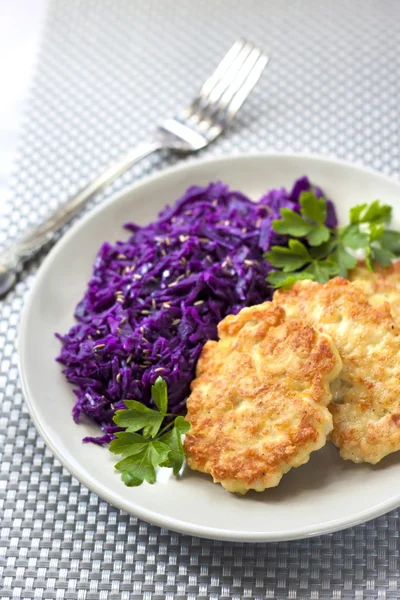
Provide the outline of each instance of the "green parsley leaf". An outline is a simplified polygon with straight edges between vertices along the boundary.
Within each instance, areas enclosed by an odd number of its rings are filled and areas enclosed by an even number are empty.
[[[383,266],[387,266],[391,264],[391,263],[395,257],[394,253],[390,250],[379,245],[371,247],[371,260]]]
[[[120,427],[125,429],[129,432],[136,432],[142,429],[144,437],[155,437],[159,430],[164,419],[165,415],[157,411],[153,410],[134,400],[126,400],[125,404],[129,410],[120,410],[116,411],[113,421]]]
[[[281,211],[281,220],[273,220],[272,225],[273,230],[281,234],[287,234],[296,237],[303,237],[312,231],[313,225],[307,222],[299,215],[290,209],[284,207]]]
[[[138,485],[144,480],[150,483],[154,483],[156,478],[156,468],[165,462],[170,452],[169,447],[161,441],[153,440],[148,440],[145,448],[140,452],[134,455],[129,456],[116,464],[114,468],[128,475],[124,475],[131,481],[130,485]]]
[[[143,479],[138,477],[135,477],[132,473],[128,471],[125,471],[121,473],[121,478],[123,482],[124,482],[126,486],[131,487],[135,486],[136,487],[142,484],[143,483]]]
[[[303,192],[300,197],[300,204],[301,206],[300,215],[288,208],[281,209],[281,220],[273,220],[272,227],[277,233],[290,235],[296,237],[305,237],[310,246],[317,246],[328,241],[330,237],[330,230],[325,224],[327,212],[326,200],[323,198],[317,198],[313,192]]]
[[[367,232],[360,230],[359,225],[355,224],[354,225],[350,225],[343,229],[341,235],[341,240],[343,245],[352,249],[364,249],[368,247],[369,241],[369,236]]]
[[[378,224],[372,223],[369,227],[369,237],[371,243],[380,239],[386,227],[382,224]]]
[[[392,230],[385,230],[380,237],[380,242],[383,247],[393,252],[396,257],[400,255],[400,232]]]
[[[181,416],[177,416],[173,421],[169,420],[160,431],[160,429],[166,417],[172,416],[167,413],[168,403],[167,385],[162,378],[158,378],[152,388],[152,397],[159,411],[153,410],[134,400],[126,400],[125,404],[127,408],[116,412],[113,419],[116,424],[125,430],[115,433],[116,439],[110,443],[110,451],[123,457],[114,467],[121,472],[121,479],[128,486],[138,486],[144,481],[154,483],[156,479],[156,468],[165,466],[172,468],[176,475],[183,465],[184,455],[181,436],[190,429],[190,423]],[[141,434],[136,432],[141,430]]]
[[[182,416],[180,415],[175,418],[174,425],[177,430],[182,434],[186,434],[190,429],[192,425]]]
[[[364,204],[353,207],[350,210],[350,224],[370,223],[385,224],[390,222],[392,214],[392,208],[388,205],[382,205],[378,199],[370,204]]]
[[[168,447],[170,451],[167,459],[163,466],[172,467],[174,474],[178,474],[182,467],[184,459],[184,453],[181,438],[181,434],[186,433],[190,428],[190,424],[182,416],[178,416],[175,420],[173,428],[162,436],[159,439]]]
[[[320,245],[328,241],[330,237],[330,232],[328,228],[324,225],[318,225],[308,234],[306,239],[310,245],[315,247]]]
[[[348,252],[340,242],[337,248],[334,257],[336,260],[338,267],[338,274],[342,277],[346,278],[349,270],[355,267],[358,260]]]
[[[264,255],[271,265],[278,268],[282,268],[284,272],[290,272],[298,269],[310,262],[311,257],[307,249],[299,240],[291,239],[289,242],[289,247],[273,246],[270,251]]]
[[[300,196],[301,214],[306,218],[315,223],[320,225],[324,225],[326,219],[327,209],[326,202],[324,198],[317,198],[315,194],[309,191],[310,192],[302,192]]]
[[[123,456],[130,456],[139,453],[144,450],[147,445],[147,440],[140,434],[124,431],[115,433],[116,439],[112,440],[109,447],[111,451],[115,454],[119,454]]]
[[[309,280],[314,280],[314,275],[305,271],[297,271],[293,273],[284,273],[279,271],[275,271],[270,273],[267,277],[267,281],[275,288],[289,288],[293,286],[297,281],[311,279]]]
[[[369,205],[363,216],[363,222],[372,223],[379,224],[377,223],[385,224],[390,223],[392,216],[392,210],[391,206],[381,204],[379,200],[376,200]]]
[[[333,277],[337,275],[339,270],[337,263],[333,260],[329,260],[327,259],[323,261],[315,261],[307,267],[307,271],[314,276],[313,279],[320,283],[324,283],[328,281]]]
[[[152,398],[160,412],[164,414],[167,412],[168,400],[167,389],[167,385],[165,381],[164,381],[162,377],[158,377],[155,382],[152,386],[151,391]]]
[[[362,222],[363,222],[363,215],[365,212],[367,208],[367,203],[364,203],[350,208],[349,215],[350,224],[358,224]]]
[[[314,247],[310,247],[309,252],[313,259],[320,260],[326,258],[336,250],[338,243],[336,236],[330,233],[330,239],[326,242]]]

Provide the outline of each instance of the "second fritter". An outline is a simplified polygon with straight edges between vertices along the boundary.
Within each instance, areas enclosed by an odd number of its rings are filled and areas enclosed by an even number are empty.
[[[370,303],[376,305],[388,302],[390,306],[393,317],[400,323],[400,260],[385,267],[374,265],[374,271],[369,270],[364,261],[359,261],[355,268],[350,271],[348,276],[349,280],[354,282],[357,286],[361,287],[368,297]]]
[[[311,452],[320,448],[326,443],[326,437],[332,429],[332,418],[327,406],[331,398],[329,383],[338,376],[341,369],[340,357],[330,338],[300,321],[287,319],[283,309],[268,302],[261,305],[243,309],[238,315],[225,318],[218,326],[219,342],[209,341],[204,347],[197,366],[197,377],[192,383],[192,392],[187,403],[188,412],[186,418],[192,424],[184,444],[189,467],[212,475],[213,479],[231,492],[244,493],[251,489],[259,491],[278,485],[281,478],[287,471],[308,461]]]
[[[308,281],[297,282],[290,290],[280,290],[274,293],[274,302],[285,309],[288,315],[307,320],[311,324],[331,336],[342,358],[343,369],[337,381],[332,384],[333,400],[329,408],[332,412],[334,428],[330,438],[338,446],[342,457],[357,462],[377,463],[385,456],[400,449],[400,330],[392,316],[388,302],[373,304],[369,302],[369,297],[359,285],[340,278],[335,278],[324,284]]]

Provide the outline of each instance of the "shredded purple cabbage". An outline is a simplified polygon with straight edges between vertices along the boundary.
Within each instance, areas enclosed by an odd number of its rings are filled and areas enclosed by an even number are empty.
[[[235,314],[243,307],[260,303],[270,298],[272,293],[265,279],[270,269],[262,254],[272,245],[285,243],[285,238],[274,233],[271,227],[272,220],[280,217],[280,208],[287,207],[298,211],[300,193],[311,188],[319,195],[323,194],[304,177],[296,182],[291,193],[283,189],[272,190],[255,203],[238,191],[233,191],[220,182],[209,184],[206,188],[193,186],[172,206],[162,210],[155,221],[143,227],[130,223],[124,226],[132,233],[128,240],[103,244],[97,256],[86,293],[75,309],[75,317],[78,322],[66,335],[56,335],[62,343],[61,355],[56,359],[64,365],[63,373],[73,386],[76,399],[72,417],[78,423],[83,414],[102,427],[104,435],[84,440],[101,444],[109,442],[117,429],[112,420],[115,411],[124,407],[123,399],[135,399],[152,407],[150,390],[157,377],[161,375],[168,384],[169,408],[174,414],[183,412],[198,358],[205,341],[217,338],[217,323],[228,314]],[[331,204],[327,221],[330,227],[337,222],[334,210]]]

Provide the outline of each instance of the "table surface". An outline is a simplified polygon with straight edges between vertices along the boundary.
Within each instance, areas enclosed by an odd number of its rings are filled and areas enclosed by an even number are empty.
[[[242,35],[265,47],[273,56],[267,72],[230,131],[202,155],[215,156],[234,151],[302,151],[334,156],[376,168],[397,178],[400,174],[400,3],[396,0],[246,0],[204,0],[200,4],[187,0],[53,0],[0,0],[0,56],[10,52],[11,61],[1,65],[0,78],[7,81],[5,98],[2,90],[0,102],[0,189],[3,199],[0,244],[9,242],[63,200],[113,158],[149,135],[156,122],[185,104],[234,39]],[[222,543],[183,536],[139,521],[107,504],[72,478],[49,453],[31,422],[22,397],[17,368],[16,335],[23,300],[42,258],[38,257],[0,308],[0,599],[40,598],[63,600],[194,598],[365,599],[400,598],[399,515],[398,509],[366,524],[330,535],[295,542],[264,544]],[[97,201],[177,160],[169,155],[147,159],[113,185]],[[39,37],[40,51],[22,125],[20,107],[25,105]],[[14,175],[10,176],[11,155]]]
[[[43,29],[46,10],[47,0],[0,0],[0,56],[10,58],[0,61],[0,81],[2,81],[0,99],[0,210],[11,196],[10,190],[13,166],[16,160],[18,139],[22,128],[24,110],[26,106],[30,87],[38,54],[41,34]]]

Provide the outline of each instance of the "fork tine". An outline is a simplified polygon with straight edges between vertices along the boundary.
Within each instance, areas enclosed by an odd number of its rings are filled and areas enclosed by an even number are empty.
[[[262,54],[248,76],[244,83],[239,89],[228,106],[225,119],[226,123],[230,122],[234,117],[253,89],[260,77],[269,60],[268,56]]]
[[[242,65],[237,74],[225,91],[219,100],[211,114],[225,110],[234,97],[246,80],[262,55],[263,55],[262,51],[255,46]]]
[[[198,111],[199,105],[203,102],[203,98],[207,98],[211,91],[222,77],[240,52],[245,44],[244,39],[238,39],[232,46],[211,75],[204,83],[197,97],[193,101],[189,107],[183,111],[186,118],[188,118],[194,113]]]
[[[237,76],[246,60],[250,55],[255,47],[251,44],[246,42],[224,74],[209,93],[207,97],[202,96],[202,108],[207,111],[209,107],[211,107],[217,103],[227,88],[230,86]]]
[[[218,82],[232,63],[238,54],[242,49],[245,43],[244,39],[240,39],[235,42],[227,53],[218,65],[216,69],[203,85],[199,93],[199,97],[207,97],[210,92]]]

